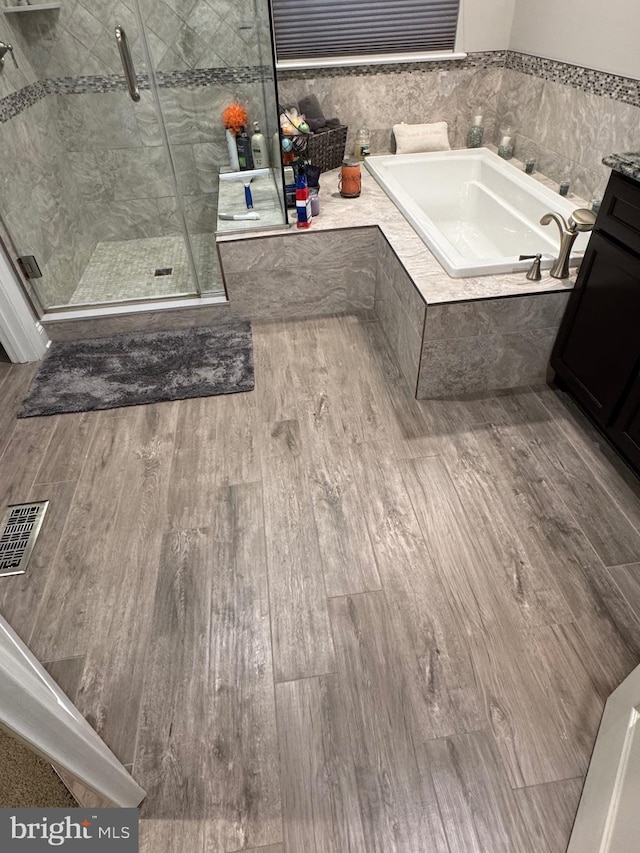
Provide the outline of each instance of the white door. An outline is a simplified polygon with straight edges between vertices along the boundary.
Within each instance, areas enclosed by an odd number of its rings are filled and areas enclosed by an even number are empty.
[[[72,780],[74,792],[93,793],[101,801],[123,807],[136,807],[146,794],[133,779],[4,619],[0,615],[0,724],[11,733],[53,764],[62,774],[65,781]],[[86,802],[89,807],[97,804]]]
[[[578,810],[567,853],[638,853],[640,846],[640,668],[637,667],[610,696],[605,707]]]

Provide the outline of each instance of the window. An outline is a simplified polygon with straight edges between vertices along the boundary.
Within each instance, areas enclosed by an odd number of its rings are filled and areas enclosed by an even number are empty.
[[[274,26],[278,63],[286,65],[306,61],[310,64],[323,64],[318,60],[327,60],[327,64],[337,64],[340,59],[347,57],[353,61],[369,61],[372,57],[389,56],[401,58],[411,54],[451,53],[455,50],[456,33],[460,0],[272,0]]]

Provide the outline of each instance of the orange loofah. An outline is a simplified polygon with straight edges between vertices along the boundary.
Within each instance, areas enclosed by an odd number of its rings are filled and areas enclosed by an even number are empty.
[[[233,103],[228,106],[223,112],[222,117],[224,124],[227,129],[233,130],[236,135],[240,132],[242,127],[248,125],[248,115],[246,110],[241,104]]]

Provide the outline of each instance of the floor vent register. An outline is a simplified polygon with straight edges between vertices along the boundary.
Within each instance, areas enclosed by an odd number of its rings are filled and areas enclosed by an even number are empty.
[[[49,502],[45,501],[37,503],[14,505],[8,507],[0,526],[0,577],[26,573],[27,565],[40,530]]]

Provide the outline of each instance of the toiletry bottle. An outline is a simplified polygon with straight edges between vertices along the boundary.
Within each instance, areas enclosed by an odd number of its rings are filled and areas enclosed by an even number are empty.
[[[478,148],[482,146],[484,132],[483,119],[483,114],[478,114],[474,116],[473,124],[469,130],[467,138],[467,148]]]
[[[310,197],[310,201],[312,217],[317,217],[320,213],[319,187],[309,187]]]
[[[358,160],[363,161],[370,153],[370,149],[371,141],[369,128],[363,127],[357,132],[355,147],[355,154]]]
[[[254,128],[254,132],[251,138],[251,146],[254,168],[269,168],[269,158],[267,141],[261,132],[258,122],[254,120],[253,124]]]
[[[297,228],[309,228],[311,224],[312,219],[310,197],[304,166],[299,166],[296,188]]]
[[[236,172],[240,170],[238,155],[238,150],[236,142],[236,137],[234,131],[228,128],[225,130],[228,148],[230,165],[232,170]]]
[[[247,134],[244,126],[242,126],[240,132],[236,138],[236,142],[238,154],[239,167],[241,171],[253,169],[253,160],[252,155],[251,142]]]

